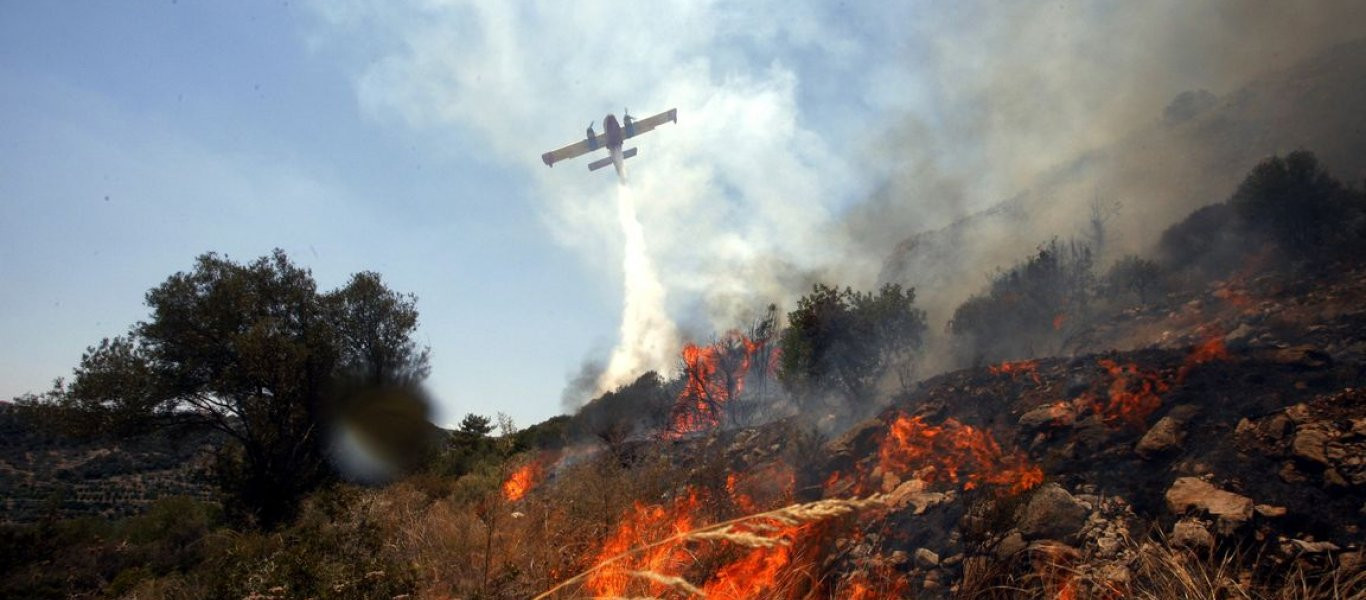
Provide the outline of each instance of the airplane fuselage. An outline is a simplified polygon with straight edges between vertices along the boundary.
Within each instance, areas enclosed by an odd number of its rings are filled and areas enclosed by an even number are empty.
[[[626,178],[623,153],[622,151],[624,140],[622,133],[622,128],[615,116],[610,113],[603,118],[604,136],[606,140],[605,147],[608,149],[613,165],[620,180],[625,183]]]

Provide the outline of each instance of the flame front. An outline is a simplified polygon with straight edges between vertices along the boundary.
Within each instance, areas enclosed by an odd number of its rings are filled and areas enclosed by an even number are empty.
[[[694,528],[694,516],[700,506],[698,496],[693,492],[678,498],[669,506],[635,504],[602,546],[596,556],[594,563],[602,564],[638,547],[662,540],[669,540]],[[665,541],[642,552],[606,564],[587,579],[586,586],[597,597],[630,597],[627,592],[633,581],[642,581],[632,573],[676,574],[691,556],[681,541]],[[647,586],[651,596],[660,596],[668,587],[662,582],[650,581]]]
[[[989,432],[949,419],[939,426],[928,425],[920,416],[913,417],[900,414],[890,423],[888,433],[879,447],[879,464],[883,470],[912,475],[929,483],[938,482],[962,483],[965,490],[985,484],[997,486],[1012,494],[1027,490],[1042,482],[1043,472],[1021,452],[1005,453]]]

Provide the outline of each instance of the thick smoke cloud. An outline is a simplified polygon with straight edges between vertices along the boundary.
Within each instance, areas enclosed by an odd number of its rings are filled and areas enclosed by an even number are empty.
[[[817,2],[704,2],[515,4],[456,0],[402,5],[359,1],[318,3],[319,46],[362,57],[355,77],[359,102],[378,119],[400,121],[416,129],[445,128],[485,147],[516,173],[532,178],[546,203],[545,225],[563,244],[603,270],[605,280],[621,281],[624,255],[613,185],[573,164],[546,170],[536,157],[567,140],[588,120],[628,103],[638,116],[678,106],[680,119],[643,139],[632,169],[635,206],[663,292],[666,313],[684,330],[702,334],[734,326],[770,301],[786,307],[815,280],[867,288],[882,278],[916,285],[936,329],[960,300],[981,287],[988,272],[1009,264],[1049,237],[1077,232],[1095,198],[1124,203],[1109,252],[1140,250],[1165,226],[1197,205],[1219,200],[1248,163],[1281,144],[1313,143],[1293,135],[1256,138],[1256,129],[1281,125],[1255,110],[1275,112],[1268,94],[1243,109],[1235,92],[1249,79],[1290,66],[1330,45],[1366,35],[1361,2],[1188,2],[916,3],[850,9]],[[1229,133],[1212,134],[1198,113],[1179,124],[1163,123],[1163,111],[1179,93],[1204,88],[1218,100],[1206,113],[1242,115]],[[625,347],[640,369],[672,367],[660,354]],[[913,253],[894,252],[910,235],[938,230]]]

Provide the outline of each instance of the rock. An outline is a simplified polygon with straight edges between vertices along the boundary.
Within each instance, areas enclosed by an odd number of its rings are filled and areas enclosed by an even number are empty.
[[[1182,520],[1175,523],[1169,537],[1170,543],[1174,546],[1198,551],[1212,548],[1215,540],[1206,527],[1197,521],[1191,520]]]
[[[1303,403],[1299,403],[1285,409],[1284,414],[1292,421],[1297,424],[1305,423],[1312,419],[1312,415],[1307,405]]]
[[[926,548],[917,548],[913,555],[916,565],[927,569],[935,567],[939,565],[940,561],[938,554]]]
[[[1323,479],[1327,485],[1339,487],[1348,487],[1349,483],[1335,468],[1327,468],[1323,473]]]
[[[1321,369],[1332,365],[1332,360],[1329,355],[1312,346],[1306,345],[1299,345],[1278,349],[1271,353],[1270,358],[1274,363],[1308,369]]]
[[[902,509],[909,505],[914,507],[912,514],[917,515],[923,514],[928,508],[953,499],[953,493],[933,492],[925,491],[927,484],[919,479],[910,479],[902,483],[888,495],[888,506],[898,510]]]
[[[1284,507],[1262,504],[1254,505],[1254,509],[1256,513],[1264,517],[1271,518],[1281,517],[1287,514],[1287,509]]]
[[[1328,432],[1320,428],[1312,426],[1308,427],[1301,427],[1296,433],[1291,446],[1292,455],[1306,460],[1328,466],[1329,462],[1325,454],[1325,449],[1331,438]]]
[[[1087,511],[1073,496],[1060,486],[1051,482],[1038,488],[1023,510],[1018,526],[1025,539],[1037,539],[1041,538],[1064,539],[1074,535],[1086,523]]]
[[[865,440],[870,442],[866,445],[871,445],[871,440],[875,439],[886,426],[880,419],[872,418],[857,424],[835,439],[828,443],[824,448],[827,453],[833,455],[857,453],[857,449],[865,445]]]
[[[1341,549],[1330,541],[1321,541],[1317,542],[1294,539],[1289,542],[1302,554],[1315,554],[1329,552],[1335,552]]]
[[[1224,337],[1225,344],[1234,344],[1244,342],[1251,338],[1256,331],[1244,322]]]
[[[1183,404],[1173,407],[1166,415],[1177,421],[1179,425],[1184,425],[1189,422],[1200,413],[1200,407],[1192,404]]]
[[[1135,448],[1137,454],[1146,459],[1150,459],[1179,447],[1183,440],[1184,436],[1179,422],[1170,416],[1164,416],[1156,422],[1140,440]]]
[[[1028,411],[1021,416],[1018,422],[1021,428],[1032,430],[1047,427],[1064,427],[1072,425],[1075,421],[1077,414],[1075,409],[1069,403],[1060,402],[1041,406]]]
[[[1241,435],[1256,428],[1253,422],[1246,418],[1241,418],[1237,424],[1235,430],[1235,434]]]
[[[1282,464],[1278,474],[1282,480],[1288,483],[1302,483],[1308,480],[1306,476],[1295,469],[1293,462],[1287,461]]]
[[[1206,511],[1236,526],[1248,520],[1253,512],[1253,503],[1251,499],[1234,493],[1222,490],[1209,483],[1194,477],[1179,477],[1164,495],[1170,512],[1182,514],[1192,507]]]
[[[1294,420],[1286,413],[1278,413],[1264,421],[1261,430],[1266,437],[1272,440],[1278,441],[1282,439],[1294,429]],[[1307,414],[1307,406],[1305,410]]]
[[[1011,531],[996,544],[994,551],[997,558],[1001,560],[1007,559],[1017,554],[1025,549],[1027,545],[1022,535],[1019,531]]]

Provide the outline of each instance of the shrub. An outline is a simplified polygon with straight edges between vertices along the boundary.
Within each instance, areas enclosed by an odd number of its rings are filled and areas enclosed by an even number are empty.
[[[986,291],[970,298],[957,308],[949,325],[950,332],[971,342],[979,358],[993,360],[1024,357],[1058,349],[1068,334],[1089,318],[1090,300],[1094,293],[1093,256],[1086,244],[1060,242],[1056,239],[1039,247],[1034,255],[995,276]]]

